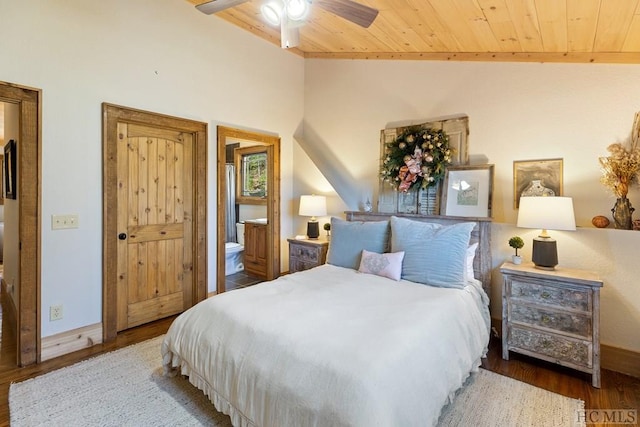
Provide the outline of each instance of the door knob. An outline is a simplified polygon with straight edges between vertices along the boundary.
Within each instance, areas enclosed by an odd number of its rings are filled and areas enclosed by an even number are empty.
[[[126,240],[127,236],[127,234],[125,233],[120,233],[118,236],[119,240]]]

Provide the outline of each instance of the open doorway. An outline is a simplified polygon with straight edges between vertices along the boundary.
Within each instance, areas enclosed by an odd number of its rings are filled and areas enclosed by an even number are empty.
[[[15,360],[20,367],[40,361],[40,312],[39,308],[40,280],[40,240],[41,124],[41,91],[5,82],[0,82],[0,103],[3,103],[3,117],[8,113],[16,118],[8,121],[3,118],[3,131],[11,131],[10,139],[15,142],[15,180],[12,184],[13,199],[5,198],[3,207],[4,221],[3,251],[3,293],[9,297],[2,319],[13,324],[12,328],[16,333]],[[3,147],[8,141],[8,133],[3,136]]]
[[[217,293],[277,278],[280,272],[280,172],[279,167],[280,137],[221,126],[218,126],[218,168],[217,261]]]

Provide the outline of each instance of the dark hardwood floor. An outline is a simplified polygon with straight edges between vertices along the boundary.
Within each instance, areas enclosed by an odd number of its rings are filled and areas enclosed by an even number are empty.
[[[626,425],[640,425],[640,379],[608,370],[601,370],[601,389],[591,387],[591,376],[587,374],[515,353],[510,353],[510,360],[506,361],[502,359],[501,344],[500,339],[492,337],[487,358],[483,360],[482,367],[486,369],[562,395],[585,401],[585,410],[613,410],[620,409],[637,411],[634,417],[635,423]],[[587,423],[587,426],[611,426],[611,423]],[[598,414],[594,413],[591,419],[597,420]]]
[[[482,364],[485,369],[567,396],[584,400],[586,409],[635,409],[640,411],[640,379],[606,370],[602,370],[602,389],[596,389],[591,386],[591,376],[512,353],[510,361],[502,361],[499,340],[492,337],[488,357]],[[11,382],[19,382],[64,367],[85,359],[161,335],[166,332],[175,317],[171,317],[119,333],[113,342],[96,346],[35,365],[19,368],[15,366],[15,346],[10,343],[15,341],[14,331],[6,330],[3,321],[2,330],[2,338],[0,345],[0,426],[9,426],[8,392]],[[588,426],[609,425],[611,424],[588,424]]]

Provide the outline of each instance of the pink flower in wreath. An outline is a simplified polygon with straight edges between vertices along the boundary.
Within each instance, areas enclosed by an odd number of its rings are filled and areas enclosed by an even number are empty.
[[[405,162],[406,166],[407,166],[410,173],[415,174],[419,174],[421,170],[421,163],[416,160],[415,158],[411,158],[411,159]]]
[[[400,168],[398,177],[401,181],[398,187],[398,191],[407,192],[412,184],[417,180],[418,173],[411,172],[411,168],[406,165]]]

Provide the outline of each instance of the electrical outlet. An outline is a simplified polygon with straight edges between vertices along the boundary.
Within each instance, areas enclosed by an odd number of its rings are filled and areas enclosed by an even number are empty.
[[[62,320],[63,316],[63,306],[61,305],[58,305],[54,306],[50,306],[50,321]]]

